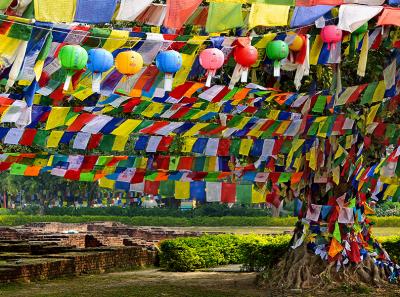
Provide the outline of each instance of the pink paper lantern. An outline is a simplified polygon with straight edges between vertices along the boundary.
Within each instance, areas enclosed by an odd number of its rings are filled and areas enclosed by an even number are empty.
[[[223,52],[220,50],[216,48],[209,48],[204,50],[200,53],[199,60],[200,64],[203,68],[207,70],[207,74],[206,72],[207,77],[206,86],[209,87],[211,86],[211,80],[215,75],[217,70],[223,66],[225,58]]]
[[[341,29],[340,29],[335,25],[329,25],[322,28],[321,33],[321,37],[323,41],[323,42],[328,43],[328,49],[329,51],[332,45],[332,49],[335,49],[337,43],[342,41],[342,38],[343,34]]]

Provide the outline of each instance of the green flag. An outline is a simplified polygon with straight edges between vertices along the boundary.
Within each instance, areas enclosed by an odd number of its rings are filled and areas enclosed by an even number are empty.
[[[337,241],[341,243],[342,242],[341,238],[340,229],[338,222],[335,223],[335,228],[333,232],[333,236]]]

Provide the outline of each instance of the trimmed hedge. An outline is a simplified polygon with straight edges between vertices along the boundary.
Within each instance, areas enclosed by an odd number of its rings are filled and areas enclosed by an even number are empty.
[[[43,216],[39,215],[11,214],[0,215],[0,226],[14,226],[37,222],[50,222],[73,223],[81,223],[101,221],[107,221],[120,222],[128,225],[141,226],[155,226],[178,227],[203,226],[217,227],[230,226],[236,226],[240,227],[251,226],[270,227],[268,226],[281,227],[294,227],[298,219],[294,217],[279,218],[269,217],[239,217],[235,216],[213,217],[207,217],[203,216],[190,218],[182,217],[172,217],[168,216],[164,217],[150,216],[135,216],[131,217],[125,216],[62,216],[55,215],[53,216],[45,215]],[[370,217],[375,222],[377,227],[400,227],[400,217]]]
[[[183,272],[229,264],[243,264],[243,269],[250,271],[261,271],[276,265],[288,249],[291,235],[266,236],[256,235],[239,235],[223,234],[221,235],[206,235],[198,237],[191,237],[168,240],[163,241],[160,245],[160,266],[170,271],[179,271]],[[397,237],[387,237],[379,238],[383,246],[395,262],[400,259],[400,236]]]

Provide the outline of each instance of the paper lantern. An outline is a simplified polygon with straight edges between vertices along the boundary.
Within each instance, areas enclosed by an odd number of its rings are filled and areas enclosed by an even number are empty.
[[[289,32],[288,35],[291,35],[291,38],[293,38],[291,44],[289,45],[289,49],[292,51],[296,52],[301,51],[304,45],[304,41],[302,37],[297,34],[293,32]]]
[[[121,52],[116,56],[115,63],[116,69],[122,74],[129,76],[133,75],[137,73],[142,69],[143,65],[143,60],[142,56],[138,53],[134,51],[123,51],[125,52]]]
[[[156,65],[157,67],[160,71],[165,73],[164,86],[164,90],[167,91],[171,91],[172,89],[173,74],[177,72],[182,66],[182,57],[180,53],[176,51],[172,50],[167,50],[169,51],[163,51],[158,54],[156,58]]]
[[[211,86],[211,80],[215,75],[217,70],[223,66],[225,58],[224,53],[220,50],[216,48],[209,48],[202,51],[199,56],[199,60],[200,64],[203,68],[207,70],[206,76],[207,74],[206,86],[209,87]]]
[[[322,28],[321,33],[321,37],[323,41],[323,42],[328,43],[328,50],[332,49],[335,49],[336,45],[336,43],[341,42],[342,38],[342,30],[340,29],[335,25],[329,25]]]
[[[237,63],[242,66],[242,69],[241,82],[247,82],[248,72],[248,70],[251,66],[255,64],[258,58],[258,53],[257,49],[253,46],[249,45],[245,46],[239,46],[235,48],[234,53],[234,58]]]
[[[73,73],[77,71],[81,70],[87,65],[88,55],[85,49],[78,45],[67,45],[63,46],[59,52],[58,57],[61,65],[67,72],[67,76],[64,85],[64,91],[68,90],[71,80]]]
[[[280,70],[281,60],[282,60],[288,57],[289,53],[289,48],[287,44],[284,41],[280,40],[276,40],[268,43],[266,50],[267,57],[271,60],[273,60],[274,72],[274,76],[279,78],[280,74]]]
[[[114,64],[114,58],[112,54],[108,51],[104,49],[100,48],[93,48],[88,53],[89,58],[86,67],[93,73],[92,88],[93,92],[99,93],[100,91],[101,74],[111,69]]]

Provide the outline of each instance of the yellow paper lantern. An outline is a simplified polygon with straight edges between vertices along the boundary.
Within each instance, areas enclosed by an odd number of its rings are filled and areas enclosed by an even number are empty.
[[[289,49],[295,52],[300,51],[302,48],[304,44],[304,42],[302,38],[300,36],[293,32],[289,32],[288,35],[295,35],[293,39],[293,42],[289,45]]]
[[[143,65],[143,60],[142,56],[138,53],[134,51],[127,51],[119,53],[116,57],[115,62],[116,69],[121,73],[125,75],[133,75],[137,73],[142,69]]]

